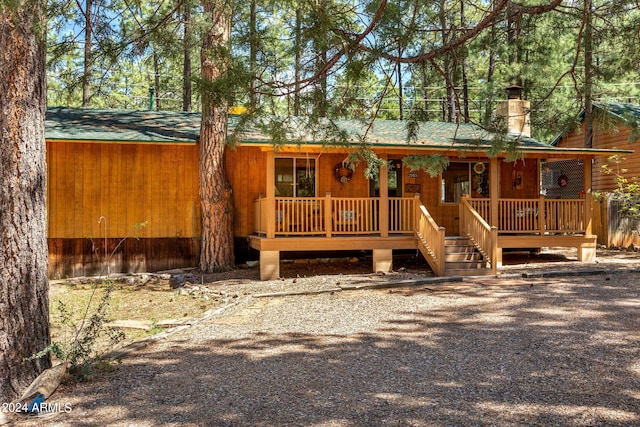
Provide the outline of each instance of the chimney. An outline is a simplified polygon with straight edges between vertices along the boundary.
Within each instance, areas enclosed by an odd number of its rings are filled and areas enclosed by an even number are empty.
[[[508,99],[499,103],[496,108],[496,114],[498,118],[505,121],[507,125],[507,130],[509,135],[531,137],[530,124],[530,102],[526,100],[521,99],[522,87],[514,84],[506,88]]]

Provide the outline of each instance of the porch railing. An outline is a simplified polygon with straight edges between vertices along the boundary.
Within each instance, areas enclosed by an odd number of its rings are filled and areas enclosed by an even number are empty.
[[[571,233],[578,234],[586,232],[586,208],[585,199],[551,199],[540,198],[536,199],[498,199],[497,221],[492,221],[490,199],[469,199],[470,205],[490,224],[496,224],[500,233],[517,234],[538,234]]]
[[[460,234],[464,236],[468,236],[483,255],[491,267],[492,274],[497,274],[497,256],[498,228],[494,226],[490,226],[480,214],[478,211],[473,208],[469,198],[462,197],[459,210],[460,226]],[[482,211],[485,204],[479,204]]]
[[[328,193],[325,197],[314,197],[294,198],[276,197],[273,215],[273,236],[320,235],[329,237],[333,235],[379,235],[383,233],[394,234],[409,234],[415,231],[415,216],[416,198],[388,198],[388,208],[383,211],[380,198],[351,198],[333,197]],[[268,234],[268,222],[270,205],[263,196],[254,201],[254,230],[259,234]]]
[[[445,228],[438,225],[423,205],[420,205],[418,215],[418,227],[416,233],[420,242],[419,249],[436,275],[440,276],[444,275],[445,267]]]
[[[254,203],[254,216],[255,231],[259,234],[268,235],[268,228],[269,209],[272,208],[273,236],[318,235],[330,237],[334,235],[368,235],[411,234],[419,227],[420,215],[415,215],[420,203],[417,198],[388,198],[388,206],[382,206],[381,198],[351,198],[333,197],[329,193],[324,197],[289,198],[276,197],[274,205],[269,204],[266,198],[257,198]],[[489,224],[495,224],[501,234],[555,234],[559,233],[576,234],[586,233],[586,206],[585,199],[499,199],[497,203],[497,221],[492,221],[490,199],[466,199],[471,207],[476,210],[481,218]],[[461,229],[468,220],[474,222],[474,218],[460,217]]]

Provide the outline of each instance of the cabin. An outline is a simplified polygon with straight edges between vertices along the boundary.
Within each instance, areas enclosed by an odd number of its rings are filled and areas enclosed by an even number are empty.
[[[627,247],[640,244],[640,223],[619,215],[619,205],[610,194],[617,188],[616,174],[619,174],[631,182],[637,181],[640,176],[640,152],[638,152],[638,123],[640,119],[640,105],[627,103],[595,103],[593,107],[594,115],[593,126],[592,147],[596,149],[615,150],[627,150],[627,152],[618,156],[618,162],[604,156],[595,156],[592,169],[592,190],[597,196],[594,206],[594,232],[598,237],[598,243],[610,247]],[[585,114],[583,110],[578,116],[580,125],[566,134],[557,136],[550,144],[559,148],[577,148],[584,147],[585,124],[584,120]],[[581,169],[571,160],[548,165],[546,173],[550,176],[571,175],[572,171]],[[612,174],[602,171],[605,164],[617,173]]]
[[[57,108],[48,108],[45,126],[48,174],[47,205],[48,217],[49,278],[60,278],[124,272],[157,271],[198,265],[201,228],[199,202],[198,147],[199,115],[195,113]]]
[[[507,113],[515,111],[521,120],[509,120],[511,142],[519,145],[519,160],[511,162],[507,152],[495,149],[498,137],[470,124],[421,122],[414,139],[407,143],[405,121],[376,121],[368,126],[356,120],[341,120],[334,123],[350,140],[339,146],[306,131],[289,135],[291,143],[276,145],[258,126],[241,130],[227,151],[225,162],[235,204],[234,230],[237,258],[258,255],[260,262],[260,278],[266,280],[278,278],[282,254],[351,251],[366,251],[372,255],[372,271],[390,271],[395,250],[420,250],[436,275],[495,274],[502,263],[503,250],[562,246],[576,248],[579,261],[588,262],[595,258],[596,237],[592,232],[591,164],[594,158],[628,151],[552,147],[528,137],[527,101],[509,98],[500,108]],[[198,151],[199,115],[195,113],[50,108],[47,113],[46,132],[47,144],[50,278],[114,272],[152,271],[198,265],[201,230],[198,189]],[[540,177],[547,164],[556,161],[575,161],[582,166],[578,193],[546,198]],[[345,158],[360,146],[364,134],[375,157],[383,161],[376,179],[366,179],[363,162],[351,169]],[[434,178],[423,170],[411,170],[407,158],[430,154],[445,156],[450,165]]]

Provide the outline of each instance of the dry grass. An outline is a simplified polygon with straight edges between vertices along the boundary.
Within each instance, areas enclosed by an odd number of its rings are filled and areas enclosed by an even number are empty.
[[[106,314],[108,321],[122,329],[126,338],[119,344],[122,346],[160,332],[167,327],[191,319],[198,318],[208,311],[216,308],[236,296],[216,292],[205,286],[196,287],[188,285],[181,289],[172,289],[169,284],[169,280],[158,276],[136,275],[114,280],[86,279],[52,281],[50,287],[50,316],[52,341],[66,344],[72,341],[76,332],[73,325],[80,327],[84,317],[85,323],[95,312],[105,292],[110,289],[111,293]],[[61,303],[71,315],[71,322],[63,325]]]

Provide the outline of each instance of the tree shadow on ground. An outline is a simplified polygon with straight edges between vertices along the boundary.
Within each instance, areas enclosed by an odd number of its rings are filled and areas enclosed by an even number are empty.
[[[352,294],[349,298],[338,295],[324,307],[328,325],[317,333],[306,333],[296,326],[305,321],[305,314],[292,314],[287,327],[276,329],[219,323],[200,324],[196,328],[209,328],[211,339],[202,339],[198,345],[172,337],[167,346],[152,346],[93,383],[82,384],[55,399],[73,399],[74,411],[55,420],[73,426],[98,425],[105,410],[113,416],[110,425],[252,426],[271,425],[371,426],[512,425],[638,425],[640,421],[640,334],[639,330],[640,286],[636,285],[639,276],[628,274],[615,281],[605,277],[579,278],[572,281],[534,282],[517,286],[480,286],[438,291],[424,288]],[[344,332],[344,323],[360,321],[361,316],[377,316],[372,329]],[[312,307],[312,297],[287,299],[285,306]],[[361,306],[383,304],[386,308],[377,313],[360,312]]]

